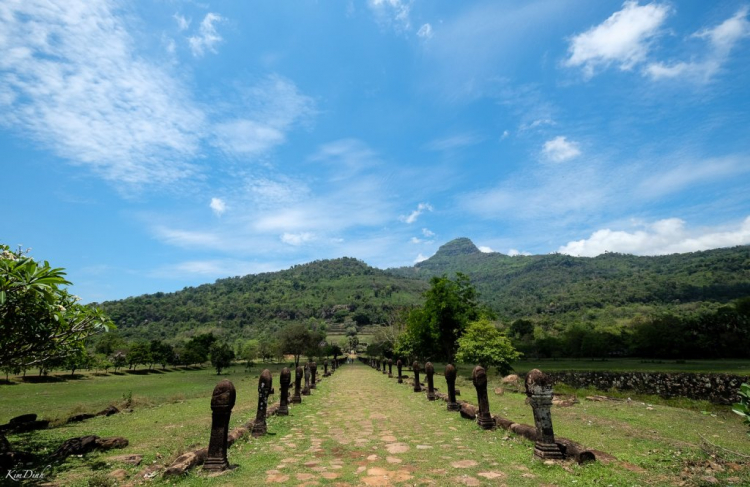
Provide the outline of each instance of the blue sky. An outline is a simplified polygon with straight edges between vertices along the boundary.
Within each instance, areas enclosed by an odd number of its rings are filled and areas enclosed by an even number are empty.
[[[276,270],[317,259],[353,256],[380,268],[407,265],[432,255],[442,243],[466,235],[484,250],[509,254],[561,252],[592,257],[606,250],[648,255],[691,251],[750,243],[750,3],[733,1],[652,2],[563,0],[470,2],[407,0],[257,2],[215,1],[4,0],[0,5],[0,148],[3,217],[0,221],[0,242],[32,248],[31,255],[67,269],[75,293],[88,302],[177,289],[229,276]]]

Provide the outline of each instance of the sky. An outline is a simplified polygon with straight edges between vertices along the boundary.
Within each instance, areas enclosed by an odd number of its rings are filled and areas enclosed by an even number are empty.
[[[412,265],[434,254],[439,246],[456,237],[469,237],[483,250],[513,255],[557,252],[592,257],[605,251],[657,255],[750,244],[750,2],[557,0],[500,1],[380,0],[347,1],[3,0],[0,4],[0,199],[0,242],[29,249],[32,257],[66,269],[74,293],[90,303],[161,291],[168,292],[226,277],[278,270],[314,260],[350,256],[380,268]]]

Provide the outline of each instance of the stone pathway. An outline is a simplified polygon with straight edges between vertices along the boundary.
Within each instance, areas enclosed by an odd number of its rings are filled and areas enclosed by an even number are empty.
[[[423,394],[412,393],[411,389],[365,366],[356,364],[343,367],[320,384],[310,397],[303,398],[303,406],[293,407],[290,417],[275,420],[277,425],[287,421],[288,429],[274,438],[265,438],[251,447],[251,455],[279,454],[278,464],[264,472],[264,483],[271,485],[333,485],[337,486],[360,485],[376,486],[405,485],[502,485],[507,476],[496,459],[476,448],[476,440],[494,439],[497,433],[480,431],[472,422],[460,419],[458,414],[445,411],[445,402],[428,402]],[[244,452],[234,455],[230,450],[230,462],[243,463]],[[269,432],[275,428],[269,424]]]

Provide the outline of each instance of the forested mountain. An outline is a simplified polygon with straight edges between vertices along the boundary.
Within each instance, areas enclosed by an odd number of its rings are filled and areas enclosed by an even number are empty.
[[[365,325],[384,322],[392,311],[403,306],[419,304],[427,283],[390,274],[352,258],[316,261],[281,271],[221,279],[212,284],[190,287],[174,293],[158,293],[99,304],[109,315],[125,338],[166,339],[183,338],[199,333],[212,332],[229,337],[255,337],[260,333],[273,333],[288,322],[309,322],[313,327],[349,322]]]
[[[665,312],[687,316],[694,313],[714,310],[735,299],[750,296],[750,246],[746,246],[666,256],[646,257],[609,253],[591,259],[558,254],[523,256],[509,256],[498,253],[483,253],[466,237],[443,244],[434,256],[411,267],[379,270],[353,258],[317,261],[276,272],[230,278],[172,293],[159,293],[103,303],[99,305],[111,316],[124,338],[179,339],[211,331],[230,337],[256,337],[259,333],[275,331],[289,322],[306,322],[314,327],[381,324],[399,307],[421,304],[430,276],[461,272],[468,275],[480,294],[480,301],[489,306],[505,323],[521,318],[530,319],[546,328],[576,323],[594,322],[598,327],[629,323],[633,318],[653,316]]]
[[[714,307],[738,298],[750,296],[750,245],[698,252],[660,256],[637,256],[615,253],[607,253],[591,258],[559,254],[510,256],[498,253],[482,253],[468,238],[460,238],[444,244],[434,256],[411,267],[388,269],[391,273],[405,277],[427,279],[432,276],[460,272],[468,275],[480,294],[480,300],[486,303],[502,318],[508,319],[533,317],[565,322],[604,319],[615,321],[654,311],[670,311],[682,314],[703,307]]]

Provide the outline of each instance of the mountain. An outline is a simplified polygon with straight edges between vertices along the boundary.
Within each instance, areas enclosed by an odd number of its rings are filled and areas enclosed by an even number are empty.
[[[667,311],[681,315],[715,309],[735,299],[750,296],[750,245],[682,254],[648,257],[609,253],[591,258],[558,254],[523,256],[481,252],[467,237],[445,243],[432,257],[413,266],[381,271],[353,258],[316,261],[281,271],[230,278],[172,293],[159,293],[100,303],[126,338],[180,340],[196,334],[211,331],[229,337],[254,337],[261,333],[272,333],[290,322],[305,322],[341,332],[348,326],[363,326],[385,323],[396,308],[421,304],[431,276],[467,274],[479,292],[481,300],[506,321],[521,318],[530,318],[549,327],[575,322],[592,322],[607,326],[627,323],[635,317],[652,315]]]
[[[561,254],[508,256],[500,253],[482,253],[468,238],[460,238],[442,245],[435,255],[413,266],[387,270],[394,275],[427,280],[433,276],[461,272],[468,275],[480,294],[481,299],[503,318],[537,317],[565,321],[608,318],[615,320],[632,317],[640,313],[668,310],[683,313],[701,306],[714,307],[738,298],[750,296],[750,246],[745,246],[662,256],[637,256],[615,253],[606,253],[596,257],[575,257]]]

